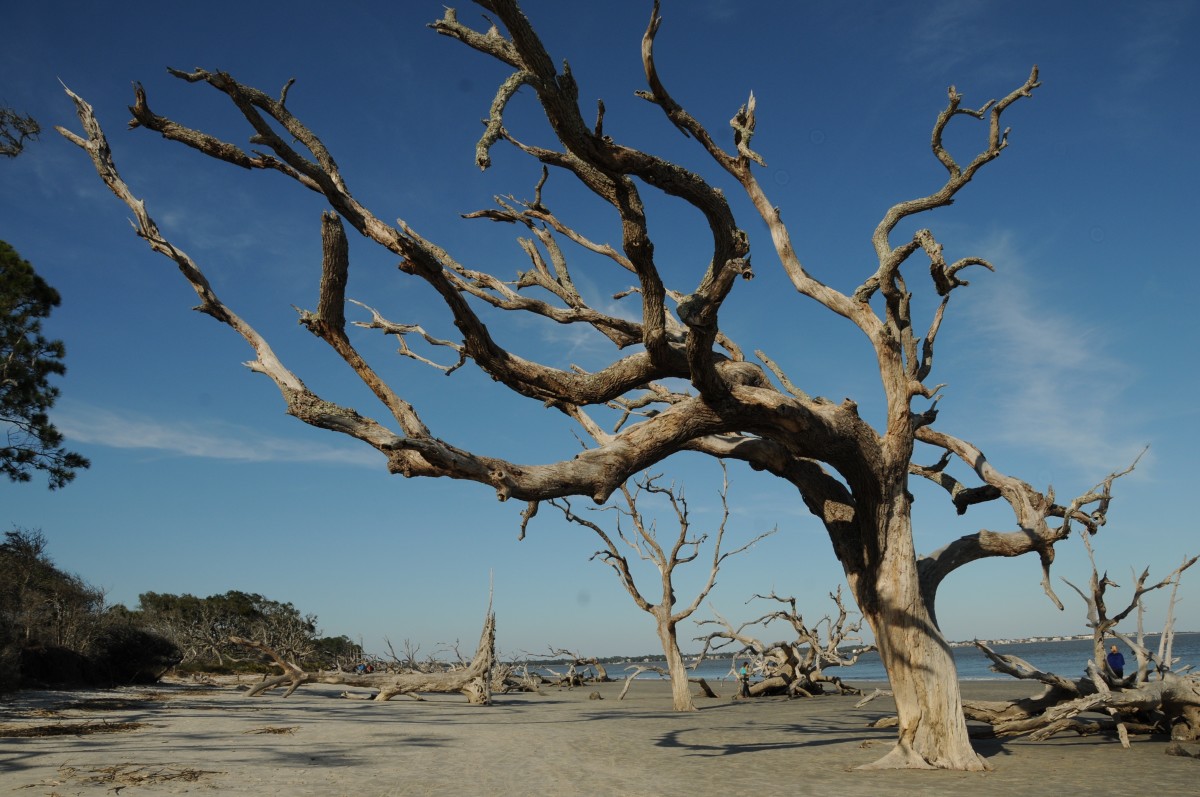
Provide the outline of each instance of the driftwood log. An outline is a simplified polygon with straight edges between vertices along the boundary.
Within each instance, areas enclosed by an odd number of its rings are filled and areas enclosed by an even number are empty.
[[[1169,733],[1175,740],[1193,740],[1200,736],[1200,679],[1165,671],[1157,681],[1144,681],[1110,688],[1090,662],[1087,676],[1073,680],[1039,670],[1017,657],[998,654],[982,643],[975,643],[993,662],[992,669],[1021,679],[1036,680],[1045,686],[1040,694],[1014,701],[963,701],[966,719],[988,724],[987,735],[1002,736],[1028,735],[1032,740],[1041,740],[1063,731],[1086,735],[1103,731],[1115,731],[1127,747],[1129,733]],[[1079,719],[1085,713],[1109,714],[1107,718]]]
[[[339,684],[378,690],[372,699],[376,701],[386,701],[398,695],[407,695],[419,700],[421,693],[464,693],[472,704],[487,705],[491,703],[493,669],[495,665],[495,615],[490,611],[486,619],[475,656],[468,666],[447,671],[384,673],[309,672],[282,657],[263,643],[238,637],[231,638],[231,642],[258,650],[271,658],[281,671],[279,675],[268,678],[253,686],[247,693],[248,698],[287,684],[283,697],[291,695],[300,686],[307,683]]]
[[[546,679],[550,685],[568,689],[582,686],[586,683],[607,683],[613,680],[608,674],[604,664],[596,657],[587,657],[573,651],[550,647],[549,656],[565,658],[569,669],[564,673],[560,674],[548,667],[544,668],[554,677]],[[589,668],[595,671],[594,675],[587,672]]]
[[[814,625],[807,624],[794,597],[782,597],[773,592],[768,595],[755,595],[751,600],[766,600],[784,607],[736,627],[715,611],[716,619],[700,621],[699,625],[720,624],[723,628],[698,639],[704,642],[701,659],[709,653],[736,644],[742,646],[735,653],[731,670],[736,668],[736,660],[745,657],[759,680],[748,687],[751,697],[782,695],[793,697],[812,697],[824,694],[860,695],[860,690],[825,672],[836,667],[851,667],[864,653],[875,650],[875,646],[863,644],[857,634],[861,631],[862,618],[852,619],[844,604],[840,587],[828,595],[838,609],[836,617],[827,615]],[[784,623],[792,630],[795,638],[769,643],[764,642],[746,630],[758,625],[765,629],[772,623]]]
[[[1181,565],[1160,582],[1149,582],[1149,571],[1134,575],[1132,597],[1118,612],[1110,612],[1107,590],[1118,585],[1097,569],[1091,543],[1082,538],[1093,567],[1088,591],[1069,583],[1087,605],[1087,624],[1093,631],[1093,657],[1087,663],[1083,677],[1071,678],[1044,671],[1019,656],[998,653],[978,640],[974,645],[991,660],[992,671],[1043,685],[1040,693],[1012,701],[963,701],[964,718],[985,726],[971,729],[974,737],[1002,737],[1027,736],[1036,742],[1066,731],[1080,735],[1115,734],[1126,748],[1131,734],[1167,734],[1175,742],[1200,740],[1200,677],[1190,673],[1191,665],[1175,668],[1179,661],[1171,656],[1176,592],[1182,576],[1200,557],[1186,558]],[[1156,653],[1149,649],[1142,629],[1143,597],[1151,591],[1171,588],[1171,604]],[[1133,653],[1137,663],[1136,672],[1119,675],[1110,668],[1103,654],[1107,639],[1120,639]],[[1133,637],[1119,631],[1116,625],[1138,611],[1138,630]],[[885,717],[874,723],[875,727],[895,727],[896,717]],[[892,693],[878,690],[855,706]]]
[[[975,644],[992,662],[993,671],[1044,684],[1041,694],[1013,702],[963,701],[965,718],[990,725],[989,735],[1004,736],[1026,735],[1037,741],[1065,731],[1082,735],[1113,730],[1125,747],[1129,745],[1129,733],[1163,733],[1175,740],[1191,741],[1200,738],[1200,679],[1184,670],[1171,671],[1176,662],[1170,655],[1175,594],[1183,573],[1198,561],[1197,557],[1186,558],[1180,566],[1159,582],[1149,582],[1149,570],[1134,575],[1132,597],[1119,611],[1110,612],[1107,590],[1118,585],[1098,570],[1090,541],[1085,535],[1081,538],[1091,562],[1090,589],[1084,590],[1067,581],[1087,605],[1087,624],[1093,631],[1093,654],[1083,677],[1074,680],[1043,671],[1017,656],[998,654],[982,643]],[[1157,655],[1147,647],[1142,629],[1143,598],[1147,593],[1171,587],[1171,602]],[[1105,640],[1111,638],[1120,639],[1136,655],[1137,672],[1120,676],[1109,667],[1104,656]],[[1138,619],[1136,639],[1120,632],[1116,627],[1136,610]],[[1080,719],[1083,713],[1108,715],[1095,719]]]
[[[623,688],[617,700],[623,700],[627,693],[634,679],[643,672],[654,672],[665,678],[671,679],[670,671],[658,666],[638,665],[625,668],[632,671],[626,676]],[[702,695],[707,698],[719,698],[719,694],[715,692],[703,677],[688,678],[688,683],[695,684],[699,687]]]

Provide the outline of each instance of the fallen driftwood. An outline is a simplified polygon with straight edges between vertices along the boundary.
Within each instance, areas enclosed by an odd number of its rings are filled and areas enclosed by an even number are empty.
[[[978,640],[975,646],[992,661],[992,671],[1043,685],[1040,694],[1012,701],[962,701],[965,718],[986,727],[972,727],[972,736],[1002,737],[1025,736],[1041,741],[1059,733],[1070,732],[1080,735],[1115,734],[1126,748],[1131,734],[1163,734],[1176,742],[1200,740],[1200,677],[1190,673],[1190,667],[1173,668],[1179,661],[1172,657],[1173,612],[1169,610],[1157,654],[1147,648],[1140,622],[1143,595],[1158,589],[1172,587],[1171,608],[1182,574],[1200,558],[1187,558],[1179,568],[1157,583],[1148,583],[1149,571],[1135,576],[1132,600],[1122,610],[1110,616],[1106,590],[1115,583],[1097,571],[1089,542],[1084,541],[1093,564],[1089,592],[1068,583],[1080,594],[1088,608],[1088,624],[1093,630],[1093,654],[1083,677],[1073,679],[1042,670],[1020,657],[998,653]],[[1104,657],[1105,640],[1111,638],[1123,641],[1136,657],[1136,672],[1125,674],[1113,670]],[[1136,640],[1116,629],[1117,624],[1136,610],[1140,611]],[[856,704],[858,708],[890,692],[877,690]],[[895,716],[879,719],[873,727],[896,726]]]
[[[607,683],[613,680],[608,674],[602,662],[596,657],[586,657],[571,650],[550,648],[549,655],[553,657],[561,657],[565,658],[568,668],[566,672],[561,674],[549,667],[543,667],[552,677],[543,679],[548,685],[571,689],[582,686],[587,683]],[[589,669],[594,671],[594,675],[588,673]],[[579,668],[583,668],[582,673]]]
[[[665,678],[670,679],[670,672],[663,667],[644,665],[634,665],[626,668],[627,671],[632,670],[625,680],[624,686],[617,699],[623,700],[634,679],[643,672],[654,672]],[[689,683],[698,685],[704,697],[711,698],[719,698],[718,694],[713,690],[704,678],[697,677],[688,679]]]
[[[1171,608],[1183,572],[1197,562],[1197,557],[1185,559],[1182,565],[1158,583],[1148,583],[1148,569],[1135,578],[1131,600],[1123,609],[1110,616],[1106,590],[1116,585],[1106,573],[1101,577],[1096,566],[1093,551],[1085,536],[1083,541],[1092,563],[1090,589],[1085,591],[1068,582],[1088,606],[1088,625],[1093,631],[1093,655],[1082,678],[1072,679],[1042,671],[1017,656],[998,654],[982,643],[975,644],[992,662],[993,671],[1044,684],[1041,694],[1013,702],[963,702],[966,718],[988,724],[995,736],[1027,735],[1036,741],[1064,731],[1086,734],[1115,730],[1123,746],[1129,747],[1129,733],[1163,733],[1178,741],[1200,739],[1200,680],[1183,670],[1173,673],[1170,644],[1174,634],[1172,610],[1168,612],[1158,655],[1147,648],[1141,626],[1142,596],[1155,590],[1172,587]],[[1136,655],[1137,671],[1126,676],[1111,669],[1104,656],[1105,639],[1120,639]],[[1137,609],[1139,621],[1136,640],[1117,630],[1117,624]],[[1100,720],[1078,718],[1085,713],[1105,714]]]
[[[1167,672],[1158,681],[1141,683],[1129,688],[1109,689],[1101,680],[1102,688],[1096,688],[1096,680],[1086,677],[1072,682],[1051,673],[1039,673],[1022,676],[1043,682],[1047,686],[1039,695],[1011,702],[963,701],[966,718],[990,725],[992,734],[998,736],[1028,735],[1032,740],[1041,740],[1063,731],[1085,735],[1114,729],[1127,746],[1129,733],[1169,732],[1176,739],[1195,739],[1200,706],[1200,683],[1196,679]],[[1081,720],[1078,715],[1085,713],[1108,713],[1110,717],[1097,720]],[[987,650],[994,659],[1006,658]],[[997,671],[1007,671],[995,665]]]
[[[773,592],[768,595],[755,595],[753,599],[769,601],[784,607],[736,627],[718,613],[714,620],[701,621],[699,625],[718,624],[724,627],[701,638],[705,645],[700,658],[734,644],[741,645],[732,661],[745,657],[759,680],[748,687],[751,697],[785,695],[793,698],[818,696],[823,694],[860,695],[861,690],[843,683],[839,677],[826,674],[826,670],[854,665],[860,656],[875,649],[875,645],[863,645],[857,635],[861,629],[862,618],[852,619],[844,604],[840,587],[828,595],[837,608],[837,616],[826,616],[811,627],[805,620],[794,597],[782,597]],[[746,630],[756,626],[765,628],[779,621],[792,629],[794,638],[766,644]],[[860,643],[852,648],[848,643]]]
[[[238,637],[230,638],[234,643],[258,650],[271,658],[281,671],[279,675],[265,679],[248,690],[247,696],[252,697],[286,684],[287,688],[282,696],[287,697],[303,684],[310,683],[338,684],[379,690],[371,699],[384,702],[398,695],[407,695],[419,700],[421,693],[464,693],[472,704],[489,705],[491,701],[491,687],[492,673],[495,662],[495,615],[489,611],[474,658],[467,667],[445,671],[386,673],[307,672],[294,663],[286,660],[265,644]]]

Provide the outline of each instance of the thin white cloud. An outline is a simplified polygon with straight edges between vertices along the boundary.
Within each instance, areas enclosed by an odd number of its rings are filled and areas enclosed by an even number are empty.
[[[1054,301],[1063,295],[1031,280],[1008,235],[1001,234],[975,248],[997,264],[999,273],[980,278],[987,281],[987,299],[970,304],[969,322],[977,343],[973,356],[988,365],[981,382],[996,395],[993,439],[1020,443],[1088,471],[1117,469],[1129,463],[1142,446],[1122,422],[1122,394],[1135,369],[1108,354],[1112,332],[1073,313],[1069,302]]]
[[[704,14],[710,18],[719,21],[727,21],[732,20],[745,11],[741,4],[730,0],[708,0],[702,7]]]
[[[138,449],[178,456],[249,462],[301,462],[379,467],[379,455],[365,447],[339,446],[268,436],[251,429],[216,421],[204,424],[192,422],[169,422],[129,412],[114,411],[72,402],[63,402],[53,417],[54,424],[70,441],[126,449]]]
[[[985,27],[990,10],[989,0],[938,0],[927,7],[911,21],[912,27],[908,39],[908,60],[914,64],[935,64],[942,69],[979,59],[983,53],[993,51],[1003,46],[994,30],[986,37],[978,36],[980,27]]]
[[[630,351],[618,352],[613,343],[588,324],[579,323],[564,325],[533,318],[530,322],[540,325],[540,338],[543,343],[552,347],[558,356],[572,362],[578,359],[582,367],[591,367],[599,363],[607,364],[617,357],[626,356]],[[577,288],[581,290],[589,306],[599,312],[612,317],[635,322],[640,322],[640,303],[637,296],[628,296],[623,301],[601,295],[585,276],[577,280]]]
[[[1131,27],[1119,54],[1124,67],[1115,89],[1127,100],[1132,100],[1142,94],[1145,87],[1162,79],[1171,70],[1171,63],[1181,46],[1191,45],[1182,32],[1188,29],[1184,21],[1195,12],[1194,4],[1186,2],[1163,2],[1138,5],[1129,9],[1129,20]]]

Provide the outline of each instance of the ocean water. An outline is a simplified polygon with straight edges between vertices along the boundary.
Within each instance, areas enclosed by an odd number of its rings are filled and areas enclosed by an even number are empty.
[[[1092,643],[1090,639],[1049,642],[997,643],[988,646],[998,653],[1018,656],[1039,669],[1069,678],[1079,677],[1084,674],[1087,662],[1092,657]],[[1009,680],[1011,676],[990,671],[991,661],[974,645],[952,648],[960,680]],[[886,674],[877,653],[865,654],[853,667],[826,669],[826,674],[840,677],[849,684],[858,681],[886,681]],[[1191,664],[1200,670],[1200,632],[1175,634],[1172,656],[1180,660],[1176,667]],[[705,660],[692,675],[715,681],[732,680],[729,659]],[[610,664],[605,666],[611,678],[626,677],[625,665]],[[1137,662],[1128,649],[1119,645],[1126,658],[1126,673],[1131,672]],[[1158,637],[1147,635],[1147,645],[1152,652],[1157,652]],[[650,661],[632,663],[665,667],[665,661]],[[639,678],[660,678],[656,673],[642,673]]]

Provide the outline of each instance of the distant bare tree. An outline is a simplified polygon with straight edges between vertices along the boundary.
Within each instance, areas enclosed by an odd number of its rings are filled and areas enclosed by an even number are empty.
[[[709,576],[690,603],[678,608],[674,580],[675,569],[698,558],[709,537],[692,531],[688,505],[683,489],[659,484],[659,476],[644,474],[631,489],[628,484],[620,485],[621,501],[596,511],[611,510],[616,513],[615,535],[610,534],[598,524],[575,513],[566,499],[551,500],[550,504],[560,509],[568,520],[592,530],[603,542],[604,548],[591,556],[613,568],[619,580],[639,608],[653,616],[671,680],[674,710],[695,711],[690,691],[688,673],[678,642],[678,624],[692,615],[715,586],[719,569],[725,560],[746,550],[777,530],[760,534],[734,550],[721,550],[729,517],[727,474],[722,466],[723,479],[720,494],[722,517],[713,537]],[[664,499],[675,517],[677,533],[660,541],[656,522],[647,518],[639,508],[638,501],[649,495]],[[636,583],[628,552],[652,564],[658,572],[657,595],[647,599]]]

